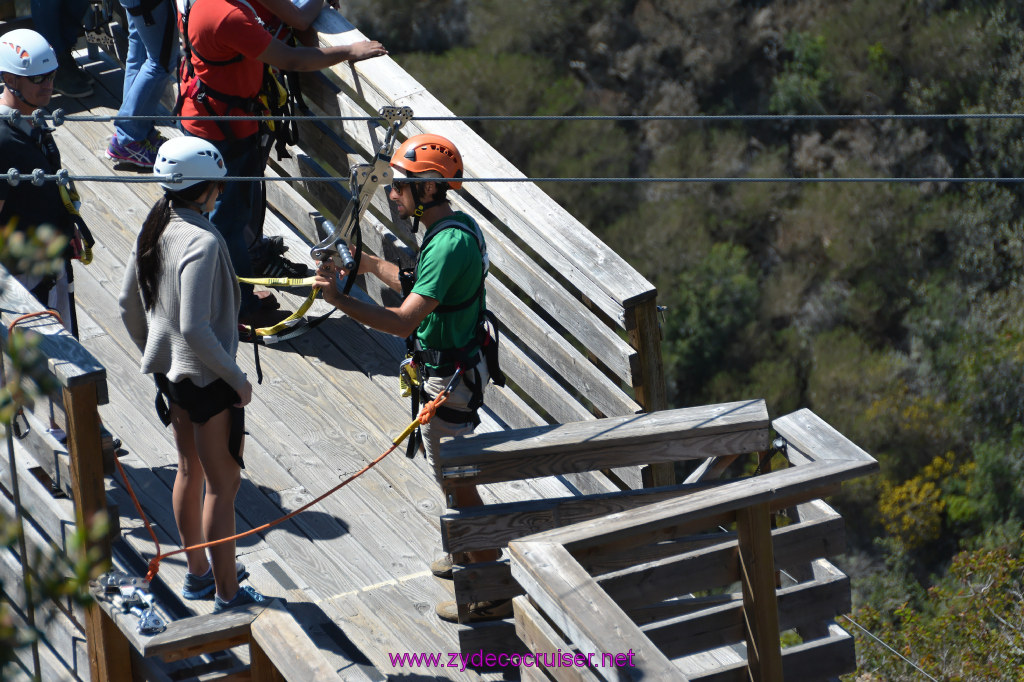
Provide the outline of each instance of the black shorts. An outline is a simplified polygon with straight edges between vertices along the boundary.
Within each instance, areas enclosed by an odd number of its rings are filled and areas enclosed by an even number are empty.
[[[164,374],[153,374],[158,390],[156,401],[156,409],[165,425],[170,424],[170,415],[163,398],[185,410],[193,424],[204,424],[212,418],[226,409],[230,411],[229,451],[240,467],[244,468],[241,445],[244,434],[244,408],[234,407],[241,400],[236,391],[221,378],[204,387],[197,387],[189,378],[175,383],[170,382]]]

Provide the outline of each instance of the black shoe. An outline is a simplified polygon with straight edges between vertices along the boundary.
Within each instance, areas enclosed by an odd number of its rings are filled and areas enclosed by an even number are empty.
[[[270,602],[270,598],[258,592],[253,588],[249,586],[240,586],[238,591],[234,597],[229,601],[224,600],[218,595],[215,596],[215,604],[213,610],[213,615],[230,609],[244,607],[253,605],[261,607],[267,606]]]
[[[53,90],[65,96],[78,98],[91,96],[94,91],[90,83],[88,75],[80,68],[72,55],[68,54],[58,56],[58,66],[53,85]]]
[[[311,271],[309,267],[303,264],[293,262],[285,258],[280,254],[276,254],[266,259],[259,261],[254,261],[252,265],[254,271],[258,277],[289,278],[303,278],[309,275]]]

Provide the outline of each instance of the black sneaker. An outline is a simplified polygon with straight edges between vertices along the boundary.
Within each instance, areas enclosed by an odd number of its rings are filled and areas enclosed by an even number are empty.
[[[275,254],[267,259],[253,262],[252,267],[257,276],[279,278],[305,278],[310,272],[310,268],[306,265],[293,262],[287,259],[282,254]]]
[[[234,597],[229,601],[223,600],[219,595],[215,596],[215,604],[213,610],[213,614],[221,613],[226,610],[253,605],[264,607],[269,604],[270,598],[263,595],[250,586],[240,586],[238,591]]]
[[[79,67],[74,58],[70,53],[58,55],[58,66],[53,84],[53,91],[66,96],[78,98],[91,96],[94,92],[87,73]]]

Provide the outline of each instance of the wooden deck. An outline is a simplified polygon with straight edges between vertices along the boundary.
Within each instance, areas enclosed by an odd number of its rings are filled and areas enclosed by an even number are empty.
[[[433,613],[434,603],[452,598],[451,586],[432,577],[427,565],[441,553],[440,515],[445,512],[439,490],[422,457],[409,461],[398,451],[343,490],[288,522],[239,542],[238,555],[250,570],[249,584],[264,594],[287,599],[287,607],[348,679],[419,678],[460,680],[501,679],[499,674],[480,675],[470,670],[393,667],[388,654],[458,652],[456,626],[440,621]],[[380,454],[409,421],[407,400],[398,396],[396,373],[404,348],[400,340],[368,330],[339,314],[292,343],[260,349],[264,378],[247,410],[246,467],[236,505],[238,531],[264,524],[318,496]],[[177,460],[170,430],[159,422],[153,407],[154,389],[151,379],[138,372],[139,355],[119,320],[117,301],[124,265],[145,215],[160,193],[156,184],[80,182],[83,214],[98,241],[93,265],[74,267],[82,343],[108,370],[109,403],[99,409],[105,426],[121,440],[126,451],[119,459],[157,532],[163,551],[179,546],[169,500]],[[75,175],[132,175],[115,169],[103,153],[113,125],[108,122],[70,122],[59,127],[56,136],[66,167]],[[109,499],[120,510],[122,534],[115,546],[115,556],[137,573],[145,571],[139,561],[157,553],[119,478],[109,488]],[[114,114],[120,100],[121,71],[111,61],[88,62],[87,69],[97,81],[96,94],[80,101],[56,97],[51,105],[69,113]],[[487,503],[571,495],[575,489],[553,477],[534,482],[488,485],[481,490]],[[284,222],[269,211],[265,233],[283,235],[295,260],[308,254],[308,244]],[[157,581],[179,592],[186,569],[180,554],[162,563]],[[250,346],[240,347],[238,360],[253,382],[256,375]],[[187,602],[191,615],[210,611],[213,602]],[[278,292],[283,305],[294,309],[301,300],[299,296]],[[496,430],[503,425],[487,417],[480,430]],[[248,654],[239,647],[236,655],[243,661]],[[320,301],[310,313],[325,309]]]

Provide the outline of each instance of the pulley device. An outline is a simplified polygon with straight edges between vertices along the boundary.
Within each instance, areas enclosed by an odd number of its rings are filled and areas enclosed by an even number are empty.
[[[372,164],[357,164],[350,168],[350,200],[337,224],[324,221],[322,239],[310,252],[311,258],[316,261],[332,260],[336,268],[346,270],[348,274],[342,292],[348,294],[352,287],[362,253],[362,239],[359,221],[379,186],[390,184],[393,174],[390,164],[397,138],[397,133],[412,117],[413,113],[410,107],[385,106],[378,113],[389,125],[385,139]],[[347,245],[350,241],[354,247],[353,253]]]
[[[316,261],[332,260],[335,266],[348,272],[342,293],[348,294],[354,282],[362,252],[362,240],[359,222],[379,186],[389,184],[393,175],[390,162],[396,144],[397,132],[413,117],[411,107],[384,106],[378,114],[387,123],[388,131],[373,163],[353,165],[350,170],[350,199],[336,225],[326,220],[318,227],[318,235],[322,240],[310,250],[310,257]],[[308,321],[303,317],[320,291],[314,287],[306,300],[292,315],[272,327],[253,328],[240,325],[240,340],[259,346],[290,340],[316,327],[330,316],[335,309]],[[312,285],[313,278],[294,279],[272,278],[238,278],[242,282],[256,285],[282,287]],[[258,383],[263,379],[259,361],[258,350],[254,349]]]
[[[123,613],[130,613],[138,618],[137,631],[143,635],[154,635],[166,630],[166,623],[163,617],[155,610],[154,597],[149,589],[149,581],[144,578],[128,575],[115,569],[101,575],[96,582],[103,592],[101,598],[110,602]]]

